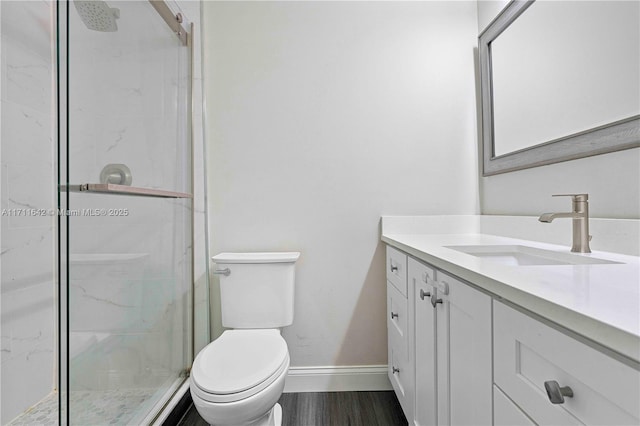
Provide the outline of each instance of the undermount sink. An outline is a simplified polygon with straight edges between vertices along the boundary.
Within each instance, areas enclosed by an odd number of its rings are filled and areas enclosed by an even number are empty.
[[[505,265],[521,266],[536,265],[579,265],[602,264],[620,264],[618,262],[586,256],[559,252],[520,245],[462,245],[460,246],[444,246],[447,248]]]

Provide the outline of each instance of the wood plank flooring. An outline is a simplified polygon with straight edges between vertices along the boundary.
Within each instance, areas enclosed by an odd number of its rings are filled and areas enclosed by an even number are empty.
[[[374,392],[338,392],[316,393],[286,393],[282,395],[279,401],[283,409],[283,421],[282,426],[406,426],[407,422],[400,405],[393,391],[376,391]],[[193,404],[180,422],[179,426],[203,426],[208,425],[198,414]]]

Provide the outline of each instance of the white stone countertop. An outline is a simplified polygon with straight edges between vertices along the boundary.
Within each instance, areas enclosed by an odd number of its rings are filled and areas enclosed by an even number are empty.
[[[594,250],[592,254],[574,254],[619,262],[619,264],[559,265],[540,265],[514,266],[497,263],[492,260],[468,254],[446,247],[460,245],[521,245],[570,254],[569,247],[559,245],[481,233],[394,233],[386,232],[383,223],[382,241],[414,257],[465,280],[491,293],[497,298],[505,299],[634,361],[640,362],[640,257]]]

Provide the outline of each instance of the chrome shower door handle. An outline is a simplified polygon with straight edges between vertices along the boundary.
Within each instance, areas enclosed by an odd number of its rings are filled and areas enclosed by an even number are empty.
[[[230,270],[229,268],[225,268],[223,269],[217,269],[213,271],[213,274],[220,275],[229,276],[231,271]]]

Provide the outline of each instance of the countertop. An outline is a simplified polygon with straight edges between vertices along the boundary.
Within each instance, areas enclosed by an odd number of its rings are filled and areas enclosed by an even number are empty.
[[[570,253],[569,247],[559,245],[481,233],[418,234],[385,232],[383,226],[382,241],[414,257],[452,274],[490,293],[497,299],[504,299],[538,315],[635,362],[640,362],[640,257],[600,251],[589,254],[575,254],[614,261],[620,264],[510,266],[457,251],[445,246],[468,245],[521,245],[566,253]]]

